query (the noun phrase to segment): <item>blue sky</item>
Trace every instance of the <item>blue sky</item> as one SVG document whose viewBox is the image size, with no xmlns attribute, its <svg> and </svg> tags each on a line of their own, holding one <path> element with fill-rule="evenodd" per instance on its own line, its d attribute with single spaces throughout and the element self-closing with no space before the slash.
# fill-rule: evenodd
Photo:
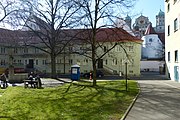
<svg viewBox="0 0 180 120">
<path fill-rule="evenodd" d="M 164 0 L 137 0 L 135 5 L 130 11 L 128 14 L 132 19 L 133 20 L 132 23 L 133 24 L 136 18 L 140 16 L 141 14 L 149 18 L 149 19 L 152 23 L 153 27 L 156 25 L 155 20 L 156 22 L 156 18 L 155 18 L 158 13 L 159 13 L 160 9 L 163 11 L 164 11 Z"/>
<path fill-rule="evenodd" d="M 136 5 L 135 3 L 134 9 L 133 7 L 130 13 L 130 16 L 132 16 L 133 21 L 132 25 L 134 22 L 135 18 L 139 17 L 141 14 L 149 18 L 149 19 L 152 23 L 153 26 L 157 25 L 155 23 L 156 15 L 159 13 L 160 9 L 164 12 L 164 0 L 137 0 Z"/>
</svg>

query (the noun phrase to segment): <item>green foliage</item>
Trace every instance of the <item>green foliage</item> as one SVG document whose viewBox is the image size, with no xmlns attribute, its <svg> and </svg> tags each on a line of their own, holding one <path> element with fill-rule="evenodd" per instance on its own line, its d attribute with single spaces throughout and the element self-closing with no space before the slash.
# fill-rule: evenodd
<svg viewBox="0 0 180 120">
<path fill-rule="evenodd" d="M 61 86 L 52 88 L 36 89 L 25 89 L 22 87 L 8 87 L 5 91 L 4 89 L 0 98 L 0 118 L 19 120 L 31 119 L 34 120 L 107 120 L 111 119 L 115 120 L 119 120 L 122 116 L 137 93 L 138 93 L 137 84 L 135 81 L 128 81 L 129 89 L 128 91 L 125 91 L 125 85 L 123 81 L 111 81 L 107 82 L 97 82 L 97 87 L 92 87 L 91 83 L 84 82 L 80 82 L 68 84 Z"/>
</svg>

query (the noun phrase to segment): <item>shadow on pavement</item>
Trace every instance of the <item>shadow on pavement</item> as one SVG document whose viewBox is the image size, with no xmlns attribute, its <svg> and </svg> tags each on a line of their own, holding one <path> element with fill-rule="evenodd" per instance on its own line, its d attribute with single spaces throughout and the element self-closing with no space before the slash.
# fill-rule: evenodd
<svg viewBox="0 0 180 120">
<path fill-rule="evenodd" d="M 141 76 L 139 77 L 132 77 L 129 79 L 142 80 L 169 80 L 166 75 L 162 74 L 161 74 L 158 72 L 141 72 Z"/>
</svg>

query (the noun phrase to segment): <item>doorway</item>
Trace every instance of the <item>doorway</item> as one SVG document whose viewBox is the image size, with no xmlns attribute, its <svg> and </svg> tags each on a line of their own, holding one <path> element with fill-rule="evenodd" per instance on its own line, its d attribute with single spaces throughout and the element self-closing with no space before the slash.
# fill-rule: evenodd
<svg viewBox="0 0 180 120">
<path fill-rule="evenodd" d="M 98 68 L 103 68 L 103 59 L 99 59 L 98 62 Z"/>
<path fill-rule="evenodd" d="M 179 80 L 179 66 L 174 66 L 174 78 L 177 83 Z"/>
<path fill-rule="evenodd" d="M 34 60 L 33 59 L 29 59 L 28 69 L 29 68 L 34 68 Z"/>
</svg>

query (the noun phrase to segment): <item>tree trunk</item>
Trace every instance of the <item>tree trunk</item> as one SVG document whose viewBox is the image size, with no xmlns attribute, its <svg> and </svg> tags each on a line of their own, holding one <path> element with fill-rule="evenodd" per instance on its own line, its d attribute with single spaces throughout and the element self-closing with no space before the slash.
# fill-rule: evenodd
<svg viewBox="0 0 180 120">
<path fill-rule="evenodd" d="M 97 60 L 93 59 L 92 62 L 93 60 L 93 86 L 96 86 L 96 62 L 95 61 Z"/>
<path fill-rule="evenodd" d="M 54 53 L 51 53 L 51 78 L 56 78 L 57 77 L 56 74 L 56 57 Z"/>
<path fill-rule="evenodd" d="M 64 67 L 63 70 L 64 68 L 64 74 L 67 72 L 65 71 L 66 69 L 66 62 L 65 64 L 66 61 L 65 56 L 66 58 L 65 53 L 63 53 L 63 57 L 64 65 L 63 63 Z"/>
<path fill-rule="evenodd" d="M 95 41 L 92 46 L 92 57 L 93 71 L 93 86 L 96 86 L 96 56 L 95 55 L 96 51 L 94 45 L 95 47 Z M 94 37 L 94 39 L 95 39 L 95 38 Z"/>
</svg>

